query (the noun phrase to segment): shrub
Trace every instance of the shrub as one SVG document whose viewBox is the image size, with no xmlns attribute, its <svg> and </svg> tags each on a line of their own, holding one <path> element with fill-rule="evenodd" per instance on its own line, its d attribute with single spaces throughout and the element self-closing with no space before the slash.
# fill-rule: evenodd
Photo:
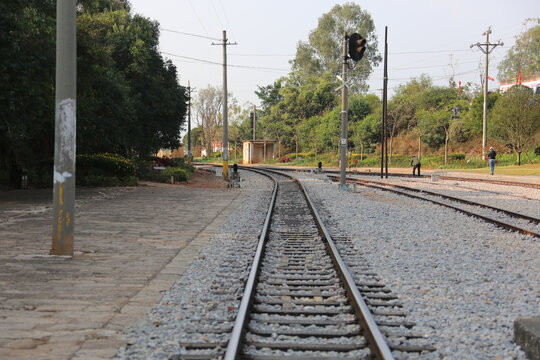
<svg viewBox="0 0 540 360">
<path fill-rule="evenodd" d="M 136 175 L 136 168 L 133 162 L 117 154 L 101 153 L 103 154 L 90 154 L 92 155 L 85 154 L 77 155 L 76 166 L 76 171 L 77 177 L 85 177 L 90 175 L 101 176 L 113 176 L 121 178 L 121 177 L 134 176 Z"/>
<path fill-rule="evenodd" d="M 76 182 L 78 185 L 91 186 L 118 186 L 137 185 L 136 171 L 136 167 L 133 162 L 117 154 L 101 153 L 103 154 L 83 154 L 77 155 L 76 166 Z"/>
<path fill-rule="evenodd" d="M 183 182 L 187 181 L 192 178 L 191 177 L 191 172 L 190 172 L 185 169 L 177 167 L 173 168 L 167 168 L 167 169 L 163 171 L 163 175 L 169 180 L 172 175 L 174 179 L 174 180 L 178 182 Z"/>
<path fill-rule="evenodd" d="M 284 156 L 280 158 L 279 162 L 282 163 L 287 163 L 291 161 L 291 160 L 288 156 L 284 155 Z"/>
<path fill-rule="evenodd" d="M 172 159 L 167 157 L 153 157 L 151 158 L 156 165 L 154 166 L 173 167 L 179 166 L 178 165 L 178 163 Z"/>
</svg>

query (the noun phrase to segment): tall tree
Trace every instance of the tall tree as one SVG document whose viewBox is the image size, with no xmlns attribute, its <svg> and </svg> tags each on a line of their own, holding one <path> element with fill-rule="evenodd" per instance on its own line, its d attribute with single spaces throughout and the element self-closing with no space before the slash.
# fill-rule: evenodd
<svg viewBox="0 0 540 360">
<path fill-rule="evenodd" d="M 502 141 L 517 154 L 517 164 L 521 165 L 521 153 L 538 145 L 535 141 L 537 140 L 535 136 L 540 130 L 540 98 L 533 93 L 532 89 L 519 85 L 515 85 L 504 93 L 493 109 L 491 133 Z"/>
<path fill-rule="evenodd" d="M 131 15 L 127 0 L 79 0 L 77 15 L 78 70 L 77 103 L 77 153 L 114 152 L 129 155 L 134 151 L 145 155 L 162 147 L 176 147 L 179 143 L 179 134 L 184 122 L 186 103 L 185 90 L 178 83 L 176 68 L 170 61 L 165 61 L 158 52 L 159 24 L 148 19 Z M 30 168 L 30 182 L 36 177 L 52 176 L 52 160 L 54 143 L 54 100 L 55 32 L 56 2 L 49 0 L 7 0 L 0 2 L 0 112 L 0 178 L 7 173 L 14 186 L 20 181 L 20 167 Z"/>
<path fill-rule="evenodd" d="M 342 5 L 336 5 L 327 13 L 322 15 L 319 19 L 317 28 L 310 33 L 308 42 L 300 41 L 297 46 L 296 56 L 292 63 L 293 70 L 297 70 L 305 76 L 318 75 L 329 72 L 335 75 L 341 74 L 342 45 L 343 37 L 345 30 L 348 34 L 359 33 L 367 40 L 367 49 L 362 60 L 356 64 L 356 68 L 349 71 L 349 75 L 352 92 L 367 91 L 368 87 L 366 80 L 382 59 L 377 50 L 377 38 L 374 23 L 370 14 L 355 3 L 349 2 Z"/>
<path fill-rule="evenodd" d="M 221 115 L 223 103 L 223 90 L 220 88 L 209 86 L 208 87 L 199 91 L 195 104 L 195 109 L 197 114 L 196 121 L 197 125 L 201 128 L 202 142 L 206 150 L 208 155 L 210 155 L 212 151 L 212 142 L 217 140 L 218 128 L 222 123 L 222 115 Z"/>
<path fill-rule="evenodd" d="M 504 79 L 512 79 L 518 80 L 519 73 L 521 72 L 523 76 L 539 74 L 540 72 L 540 18 L 536 18 L 532 19 L 526 19 L 525 24 L 530 22 L 537 24 L 516 36 L 516 44 L 508 51 L 506 56 L 498 66 L 498 77 Z"/>
</svg>

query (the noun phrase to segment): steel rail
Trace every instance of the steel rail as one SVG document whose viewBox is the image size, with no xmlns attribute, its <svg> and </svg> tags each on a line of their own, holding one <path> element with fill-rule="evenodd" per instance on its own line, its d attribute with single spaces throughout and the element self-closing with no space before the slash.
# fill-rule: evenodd
<svg viewBox="0 0 540 360">
<path fill-rule="evenodd" d="M 264 224 L 258 243 L 254 259 L 248 278 L 242 299 L 231 335 L 224 358 L 226 360 L 233 360 L 237 357 L 245 330 L 250 308 L 253 300 L 255 286 L 266 242 L 267 234 L 275 203 L 278 189 L 279 186 L 277 180 L 271 176 L 263 172 L 252 169 L 249 170 L 262 174 L 270 178 L 274 181 L 274 188 Z"/>
<path fill-rule="evenodd" d="M 524 229 L 502 222 L 492 219 L 482 215 L 478 214 L 450 205 L 439 202 L 434 200 L 411 194 L 406 193 L 401 191 L 380 186 L 367 183 L 357 182 L 364 186 L 373 188 L 385 191 L 389 191 L 401 195 L 408 196 L 408 197 L 421 200 L 426 201 L 458 211 L 470 216 L 476 217 L 493 224 L 497 226 L 505 229 L 540 238 L 540 234 Z M 350 179 L 348 180 L 353 182 L 357 179 Z"/>
<path fill-rule="evenodd" d="M 318 228 L 325 237 L 329 252 L 335 263 L 350 297 L 354 308 L 365 332 L 365 336 L 369 339 L 369 346 L 377 359 L 381 359 L 390 360 L 394 359 L 391 351 L 384 337 L 380 331 L 377 324 L 373 318 L 369 309 L 358 289 L 356 283 L 349 270 L 342 258 L 330 234 L 324 225 L 323 222 L 303 185 L 294 177 L 271 170 L 266 170 L 285 176 L 289 176 L 299 187 L 302 191 L 314 218 Z"/>
<path fill-rule="evenodd" d="M 509 186 L 513 186 L 528 187 L 533 188 L 540 189 L 540 184 L 536 183 L 528 183 L 512 181 L 498 180 L 492 179 L 470 178 L 451 176 L 441 175 L 440 178 L 444 180 L 466 181 L 469 182 L 483 182 L 501 185 Z M 351 175 L 370 176 L 380 176 L 380 172 L 367 172 L 355 170 L 350 171 L 346 171 Z M 273 170 L 296 172 L 311 172 L 311 169 L 302 169 L 286 168 L 278 167 Z M 410 174 L 398 173 L 389 173 L 388 176 L 399 177 L 416 178 L 419 176 L 414 176 Z M 324 173 L 331 174 L 339 174 L 339 171 L 331 170 L 324 170 Z M 422 175 L 418 177 L 424 178 L 428 178 L 432 175 Z M 271 169 L 270 167 L 265 169 Z"/>
<path fill-rule="evenodd" d="M 462 203 L 473 206 L 477 206 L 499 212 L 501 212 L 509 216 L 521 219 L 540 224 L 540 219 L 521 214 L 506 210 L 475 202 L 451 196 L 425 190 L 413 188 L 408 187 L 394 184 L 390 184 L 374 181 L 361 179 L 351 178 L 346 179 L 358 183 L 371 183 L 400 189 L 408 191 L 423 193 Z M 337 176 L 328 176 L 333 179 L 337 178 Z"/>
<path fill-rule="evenodd" d="M 356 283 L 349 270 L 342 258 L 333 239 L 323 223 L 307 192 L 303 186 L 297 179 L 293 178 L 303 192 L 304 196 L 320 230 L 326 239 L 330 254 L 333 258 L 337 266 L 337 269 L 343 280 L 346 288 L 350 296 L 353 300 L 353 305 L 362 324 L 363 330 L 365 330 L 365 335 L 369 340 L 369 346 L 375 354 L 376 358 L 381 359 L 394 359 L 391 351 L 384 337 L 380 331 L 378 326 L 373 318 L 369 309 L 358 289 Z"/>
</svg>

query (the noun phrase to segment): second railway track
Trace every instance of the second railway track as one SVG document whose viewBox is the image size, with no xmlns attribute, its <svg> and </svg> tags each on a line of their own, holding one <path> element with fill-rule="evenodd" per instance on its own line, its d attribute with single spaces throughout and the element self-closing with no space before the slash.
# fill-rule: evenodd
<svg viewBox="0 0 540 360">
<path fill-rule="evenodd" d="M 494 224 L 505 229 L 540 238 L 539 227 L 540 219 L 484 204 L 421 189 L 417 189 L 409 186 L 403 186 L 382 182 L 352 178 L 346 178 L 351 183 L 356 184 L 385 191 L 390 191 L 402 195 L 430 202 L 456 210 Z M 332 175 L 328 175 L 332 180 L 338 181 L 339 177 Z M 455 206 L 459 203 L 459 207 Z"/>
</svg>

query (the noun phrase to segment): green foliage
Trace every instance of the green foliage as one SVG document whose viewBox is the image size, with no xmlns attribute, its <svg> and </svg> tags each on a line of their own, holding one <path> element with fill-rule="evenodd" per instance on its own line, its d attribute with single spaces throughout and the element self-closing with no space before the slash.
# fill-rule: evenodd
<svg viewBox="0 0 540 360">
<path fill-rule="evenodd" d="M 160 182 L 170 182 L 171 177 L 172 175 L 175 181 L 180 182 L 189 181 L 192 177 L 195 168 L 191 165 L 188 165 L 183 158 L 174 159 L 174 163 L 171 158 L 166 161 L 157 162 L 156 159 L 164 159 L 162 158 L 151 157 L 147 158 L 135 157 L 132 161 L 136 164 L 137 176 L 142 180 Z M 154 169 L 155 167 L 175 164 L 173 166 L 168 166 L 163 170 Z"/>
<path fill-rule="evenodd" d="M 77 185 L 92 186 L 120 186 L 137 185 L 136 168 L 133 162 L 117 154 L 112 154 L 104 153 L 102 154 L 90 154 L 92 155 L 83 154 L 77 155 L 76 166 L 76 181 Z"/>
<path fill-rule="evenodd" d="M 186 104 L 185 89 L 178 84 L 176 69 L 172 63 L 163 59 L 158 50 L 159 24 L 143 17 L 131 14 L 127 0 L 80 0 L 77 15 L 77 152 L 82 153 L 117 153 L 128 157 L 133 153 L 148 154 L 161 148 L 177 148 L 180 142 L 179 133 L 183 126 Z M 0 46 L 2 53 L 0 60 L 0 166 L 7 171 L 11 183 L 15 185 L 19 180 L 20 168 L 34 169 L 40 162 L 53 157 L 55 107 L 54 86 L 55 80 L 56 2 L 31 0 L 27 1 L 8 0 L 0 2 Z"/>
<path fill-rule="evenodd" d="M 185 168 L 175 167 L 169 167 L 164 170 L 163 173 L 164 176 L 169 179 L 172 176 L 176 182 L 185 182 L 191 179 L 192 178 L 192 174 L 189 170 Z"/>
<path fill-rule="evenodd" d="M 531 75 L 540 73 L 540 18 L 535 18 L 533 19 L 528 19 L 525 24 L 529 21 L 536 24 L 517 36 L 515 43 L 498 66 L 499 73 L 498 74 L 499 78 L 504 79 L 517 79 L 521 70 L 522 76 Z"/>
<path fill-rule="evenodd" d="M 362 35 L 367 41 L 367 49 L 363 60 L 357 63 L 356 68 L 349 71 L 353 92 L 366 91 L 367 87 L 366 81 L 373 69 L 381 61 L 381 57 L 377 50 L 377 38 L 374 23 L 370 14 L 355 3 L 348 2 L 342 5 L 336 5 L 327 13 L 322 15 L 319 19 L 317 28 L 311 31 L 308 41 L 300 41 L 297 46 L 296 56 L 292 63 L 294 69 L 303 77 L 318 75 L 329 72 L 334 76 L 341 73 L 342 44 L 344 32 L 351 34 L 356 32 Z"/>
<path fill-rule="evenodd" d="M 517 165 L 521 164 L 519 155 L 524 151 L 532 149 L 538 145 L 537 140 L 535 136 L 540 129 L 540 99 L 530 88 L 520 85 L 516 85 L 509 89 L 496 104 L 493 111 L 492 124 L 490 132 L 504 143 L 511 149 L 518 154 Z"/>
</svg>

